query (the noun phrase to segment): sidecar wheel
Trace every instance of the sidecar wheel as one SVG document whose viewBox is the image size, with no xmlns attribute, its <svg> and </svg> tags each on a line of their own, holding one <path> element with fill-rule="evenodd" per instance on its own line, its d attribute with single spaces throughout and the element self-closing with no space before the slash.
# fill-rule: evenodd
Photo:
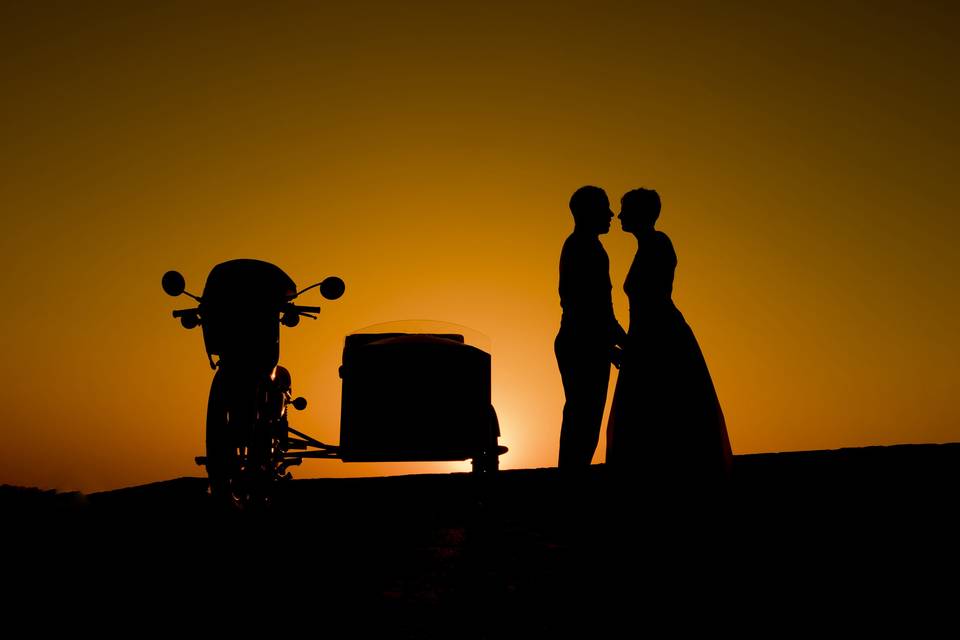
<svg viewBox="0 0 960 640">
<path fill-rule="evenodd" d="M 488 427 L 488 431 L 486 435 L 482 450 L 472 461 L 472 471 L 476 474 L 491 474 L 496 472 L 499 467 L 499 455 L 498 438 L 500 433 L 498 417 L 492 404 L 489 410 L 490 416 Z"/>
</svg>

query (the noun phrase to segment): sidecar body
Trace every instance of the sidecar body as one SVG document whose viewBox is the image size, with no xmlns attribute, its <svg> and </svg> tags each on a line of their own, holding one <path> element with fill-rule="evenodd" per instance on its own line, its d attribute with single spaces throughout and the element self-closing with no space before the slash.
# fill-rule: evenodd
<svg viewBox="0 0 960 640">
<path fill-rule="evenodd" d="M 340 375 L 342 379 L 342 400 L 339 456 L 346 462 L 373 461 L 442 461 L 490 458 L 495 462 L 500 449 L 497 445 L 499 429 L 491 403 L 491 358 L 488 352 L 465 343 L 464 336 L 456 333 L 394 333 L 354 333 L 346 338 Z"/>
</svg>

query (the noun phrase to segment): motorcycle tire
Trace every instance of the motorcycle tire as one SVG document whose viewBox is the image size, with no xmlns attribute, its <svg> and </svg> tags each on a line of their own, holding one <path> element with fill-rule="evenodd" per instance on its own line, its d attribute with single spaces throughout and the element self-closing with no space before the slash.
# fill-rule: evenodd
<svg viewBox="0 0 960 640">
<path fill-rule="evenodd" d="M 490 413 L 490 419 L 488 425 L 488 430 L 481 450 L 478 455 L 472 459 L 472 471 L 476 474 L 491 474 L 496 472 L 499 467 L 499 454 L 498 439 L 500 434 L 498 417 L 492 404 L 489 411 Z"/>
</svg>

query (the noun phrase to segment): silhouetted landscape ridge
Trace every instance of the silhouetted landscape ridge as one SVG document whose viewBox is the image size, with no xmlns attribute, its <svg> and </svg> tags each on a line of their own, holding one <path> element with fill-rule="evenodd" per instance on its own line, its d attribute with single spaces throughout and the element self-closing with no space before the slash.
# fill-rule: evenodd
<svg viewBox="0 0 960 640">
<path fill-rule="evenodd" d="M 282 484 L 271 509 L 255 514 L 220 511 L 208 496 L 206 479 L 188 477 L 88 495 L 3 486 L 1 494 L 10 541 L 6 551 L 14 561 L 27 559 L 23 575 L 41 585 L 55 575 L 59 593 L 83 594 L 84 576 L 106 577 L 112 595 L 128 594 L 129 588 L 151 591 L 166 579 L 187 580 L 193 594 L 276 575 L 284 588 L 261 597 L 302 603 L 335 602 L 368 612 L 348 625 L 386 625 L 404 637 L 443 636 L 443 620 L 473 620 L 466 637 L 500 637 L 582 616 L 599 615 L 608 622 L 637 612 L 663 616 L 661 607 L 732 606 L 747 599 L 754 606 L 793 608 L 836 599 L 853 602 L 911 599 L 944 593 L 937 578 L 956 569 L 956 492 L 960 471 L 960 443 L 911 445 L 734 456 L 733 478 L 727 490 L 706 500 L 655 487 L 615 487 L 604 464 L 580 474 L 563 474 L 554 468 L 502 471 L 488 478 L 465 473 L 350 479 L 303 479 Z M 508 633 L 499 629 L 505 615 L 517 620 Z"/>
</svg>

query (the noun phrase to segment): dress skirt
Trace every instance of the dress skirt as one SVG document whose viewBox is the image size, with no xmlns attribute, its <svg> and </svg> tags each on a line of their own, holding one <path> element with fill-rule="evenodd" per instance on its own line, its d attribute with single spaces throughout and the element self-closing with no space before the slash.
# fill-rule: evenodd
<svg viewBox="0 0 960 640">
<path fill-rule="evenodd" d="M 703 355 L 695 336 L 680 312 L 671 304 L 669 308 L 631 324 L 623 360 L 615 390 L 607 433 L 607 465 L 618 471 L 629 471 L 676 484 L 709 482 L 725 478 L 730 473 L 732 453 L 723 413 Z"/>
</svg>

